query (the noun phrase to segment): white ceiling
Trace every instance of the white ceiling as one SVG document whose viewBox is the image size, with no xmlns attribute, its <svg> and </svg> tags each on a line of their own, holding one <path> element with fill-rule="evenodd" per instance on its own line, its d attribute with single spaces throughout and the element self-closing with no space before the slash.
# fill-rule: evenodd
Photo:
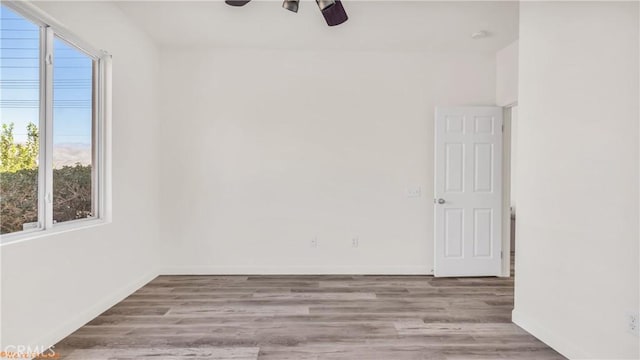
<svg viewBox="0 0 640 360">
<path fill-rule="evenodd" d="M 233 48 L 303 49 L 384 50 L 412 51 L 416 50 L 494 52 L 518 38 L 518 3 L 510 1 L 488 2 L 378 1 L 342 0 L 350 19 L 345 23 L 335 27 L 328 27 L 313 0 L 302 0 L 297 14 L 283 9 L 280 1 L 253 1 L 243 7 L 230 7 L 219 1 L 132 1 L 116 2 L 117 6 L 154 39 L 158 44 L 166 46 L 203 46 Z M 491 36 L 480 40 L 472 40 L 470 34 L 480 30 L 487 30 Z"/>
</svg>

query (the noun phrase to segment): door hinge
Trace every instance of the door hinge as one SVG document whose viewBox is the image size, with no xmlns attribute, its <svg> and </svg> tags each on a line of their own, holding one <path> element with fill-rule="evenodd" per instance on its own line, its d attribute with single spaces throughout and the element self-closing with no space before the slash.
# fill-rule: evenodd
<svg viewBox="0 0 640 360">
<path fill-rule="evenodd" d="M 503 252 L 501 249 L 500 258 L 503 259 Z"/>
<path fill-rule="evenodd" d="M 501 127 L 502 132 L 504 132 L 504 124 L 502 124 Z"/>
</svg>

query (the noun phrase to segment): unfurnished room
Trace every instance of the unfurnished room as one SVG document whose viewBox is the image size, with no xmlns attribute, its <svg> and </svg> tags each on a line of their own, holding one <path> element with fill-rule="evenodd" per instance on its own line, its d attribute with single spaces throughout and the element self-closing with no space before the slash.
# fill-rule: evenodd
<svg viewBox="0 0 640 360">
<path fill-rule="evenodd" d="M 640 1 L 154 0 L 1 1 L 0 6 L 0 359 L 155 360 L 471 360 L 640 359 Z"/>
</svg>

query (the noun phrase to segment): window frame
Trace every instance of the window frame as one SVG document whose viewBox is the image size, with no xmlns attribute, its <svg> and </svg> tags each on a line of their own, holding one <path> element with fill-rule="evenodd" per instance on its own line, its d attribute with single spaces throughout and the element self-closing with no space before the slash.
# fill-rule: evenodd
<svg viewBox="0 0 640 360">
<path fill-rule="evenodd" d="M 39 111 L 38 202 L 38 227 L 0 235 L 0 246 L 10 243 L 103 224 L 111 222 L 111 164 L 110 160 L 111 144 L 111 56 L 108 52 L 96 49 L 82 40 L 41 10 L 30 3 L 19 1 L 7 1 L 1 4 L 40 27 L 39 76 Z M 53 45 L 56 38 L 62 41 L 91 58 L 93 66 L 92 87 L 93 96 L 92 103 L 92 208 L 94 214 L 90 217 L 57 223 L 53 222 L 53 79 L 54 58 Z"/>
</svg>

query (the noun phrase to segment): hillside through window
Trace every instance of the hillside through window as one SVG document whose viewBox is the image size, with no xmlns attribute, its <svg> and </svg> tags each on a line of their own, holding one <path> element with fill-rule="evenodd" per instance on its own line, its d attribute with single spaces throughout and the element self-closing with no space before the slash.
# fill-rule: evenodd
<svg viewBox="0 0 640 360">
<path fill-rule="evenodd" d="M 53 219 L 55 223 L 91 217 L 93 213 L 92 200 L 92 185 L 93 142 L 92 138 L 93 130 L 93 59 L 59 38 L 54 38 L 53 74 L 53 213 Z"/>
</svg>

